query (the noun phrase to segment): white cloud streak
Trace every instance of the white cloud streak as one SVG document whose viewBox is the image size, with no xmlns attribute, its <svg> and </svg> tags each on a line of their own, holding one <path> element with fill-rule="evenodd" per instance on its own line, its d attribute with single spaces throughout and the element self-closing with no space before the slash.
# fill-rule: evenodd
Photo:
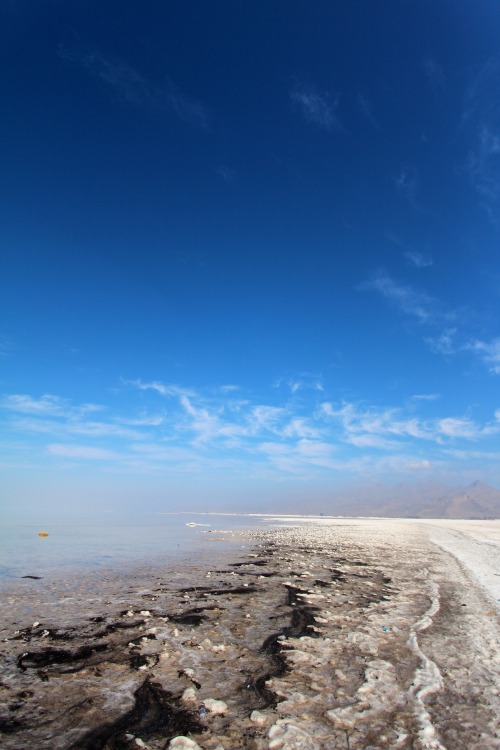
<svg viewBox="0 0 500 750">
<path fill-rule="evenodd" d="M 372 290 L 377 292 L 396 307 L 408 315 L 415 318 L 421 322 L 426 323 L 433 320 L 437 317 L 437 305 L 436 301 L 424 292 L 415 289 L 409 286 L 397 283 L 386 274 L 380 273 L 371 280 L 364 283 L 359 286 L 359 290 Z"/>
<path fill-rule="evenodd" d="M 497 338 L 490 341 L 484 341 L 476 340 L 468 344 L 467 348 L 479 354 L 490 371 L 495 374 L 500 374 L 500 338 Z"/>
<path fill-rule="evenodd" d="M 357 286 L 359 291 L 375 291 L 388 301 L 395 308 L 416 320 L 430 331 L 438 331 L 432 334 L 424 336 L 424 341 L 433 352 L 446 356 L 450 356 L 467 352 L 476 354 L 493 374 L 500 374 L 500 338 L 496 337 L 489 340 L 473 339 L 469 332 L 459 330 L 458 325 L 449 325 L 466 319 L 463 313 L 444 309 L 439 301 L 422 291 L 411 286 L 398 283 L 386 274 L 380 273 L 369 280 Z"/>
<path fill-rule="evenodd" d="M 59 48 L 60 57 L 82 66 L 88 73 L 101 81 L 115 92 L 124 101 L 132 105 L 160 112 L 168 112 L 190 125 L 206 129 L 208 125 L 208 113 L 201 103 L 183 94 L 168 78 L 163 85 L 155 84 L 147 79 L 126 62 L 75 42 L 71 44 L 61 44 Z"/>
<path fill-rule="evenodd" d="M 290 391 L 288 401 L 280 405 L 255 402 L 251 398 L 235 400 L 232 391 L 207 389 L 204 393 L 160 381 L 123 381 L 130 386 L 128 405 L 135 392 L 139 413 L 129 407 L 117 414 L 110 406 L 105 410 L 106 418 L 96 422 L 92 406 L 74 404 L 57 396 L 36 398 L 12 393 L 0 402 L 6 415 L 10 415 L 6 425 L 14 437 L 13 444 L 22 442 L 24 455 L 39 455 L 42 463 L 50 456 L 59 460 L 95 462 L 110 471 L 145 473 L 152 472 L 198 473 L 220 471 L 239 475 L 312 478 L 318 473 L 363 470 L 376 472 L 393 465 L 401 470 L 428 461 L 434 466 L 443 460 L 443 451 L 449 448 L 464 449 L 464 443 L 487 444 L 500 434 L 500 407 L 489 421 L 480 423 L 469 415 L 442 414 L 424 418 L 415 412 L 422 403 L 428 411 L 437 399 L 435 394 L 409 396 L 402 406 L 379 407 L 352 401 L 317 401 L 318 391 L 309 389 L 298 398 Z M 143 411 L 146 396 L 154 404 L 159 397 L 169 402 L 167 415 L 150 417 Z"/>
<path fill-rule="evenodd" d="M 48 394 L 44 395 L 39 398 L 34 398 L 28 395 L 22 394 L 5 396 L 0 405 L 4 408 L 19 413 L 50 417 L 74 417 L 102 410 L 104 407 L 100 405 L 89 403 L 82 404 L 77 407 L 72 406 L 66 399 L 56 396 Z"/>
<path fill-rule="evenodd" d="M 411 396 L 411 399 L 415 401 L 434 401 L 440 398 L 440 394 L 434 394 L 436 393 L 432 394 L 416 394 Z"/>
<path fill-rule="evenodd" d="M 397 192 L 404 197 L 411 207 L 417 211 L 421 210 L 417 200 L 417 195 L 419 187 L 419 181 L 417 175 L 416 170 L 405 166 L 401 168 L 399 175 L 393 179 Z"/>
<path fill-rule="evenodd" d="M 48 453 L 52 455 L 64 458 L 89 460 L 108 461 L 115 461 L 121 458 L 120 454 L 110 450 L 88 446 L 69 444 L 50 444 L 47 448 Z"/>
<path fill-rule="evenodd" d="M 427 255 L 417 252 L 410 251 L 406 251 L 405 256 L 415 268 L 421 269 L 429 267 L 433 265 L 433 261 L 431 257 Z"/>
<path fill-rule="evenodd" d="M 332 99 L 329 93 L 320 93 L 311 87 L 303 86 L 298 86 L 290 92 L 290 99 L 294 107 L 298 109 L 309 123 L 326 130 L 341 129 L 340 121 L 337 114 L 339 106 L 339 102 L 338 98 Z"/>
<path fill-rule="evenodd" d="M 375 440 L 371 441 L 373 436 L 385 438 L 407 439 L 433 442 L 440 445 L 448 439 L 460 439 L 476 441 L 500 433 L 500 422 L 496 412 L 492 421 L 481 426 L 467 417 L 448 417 L 423 420 L 416 417 L 406 416 L 403 409 L 390 408 L 381 410 L 376 408 L 362 408 L 352 403 L 345 403 L 337 407 L 329 402 L 323 402 L 320 411 L 326 418 L 332 419 L 343 428 L 343 439 L 361 447 L 370 445 L 374 447 L 389 448 L 394 445 Z"/>
<path fill-rule="evenodd" d="M 478 195 L 480 204 L 487 213 L 492 223 L 498 224 L 500 203 L 500 63 L 492 60 L 481 67 L 469 86 L 466 95 L 461 127 L 467 138 L 468 154 L 465 166 L 465 171 Z"/>
</svg>

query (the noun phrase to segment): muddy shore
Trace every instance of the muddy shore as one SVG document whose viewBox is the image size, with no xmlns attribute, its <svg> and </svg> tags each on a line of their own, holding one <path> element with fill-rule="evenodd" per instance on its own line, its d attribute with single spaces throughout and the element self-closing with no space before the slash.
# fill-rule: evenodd
<svg viewBox="0 0 500 750">
<path fill-rule="evenodd" d="M 500 683 L 498 611 L 454 557 L 432 542 L 424 526 L 381 522 L 359 524 L 355 522 L 338 525 L 302 524 L 298 527 L 264 530 L 252 529 L 242 534 L 240 555 L 216 555 L 211 569 L 194 565 L 179 570 L 155 568 L 124 577 L 110 574 L 106 580 L 62 583 L 58 589 L 34 578 L 4 591 L 1 630 L 2 662 L 0 724 L 2 746 L 14 750 L 32 747 L 54 750 L 131 750 L 136 747 L 217 750 L 365 749 L 400 748 L 407 749 L 488 750 L 499 747 Z"/>
</svg>

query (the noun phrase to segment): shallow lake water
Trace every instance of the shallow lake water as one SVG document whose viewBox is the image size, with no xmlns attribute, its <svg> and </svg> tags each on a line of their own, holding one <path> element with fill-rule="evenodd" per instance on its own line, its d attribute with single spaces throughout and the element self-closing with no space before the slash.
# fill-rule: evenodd
<svg viewBox="0 0 500 750">
<path fill-rule="evenodd" d="M 132 515 L 105 515 L 67 520 L 31 519 L 27 522 L 3 524 L 0 528 L 0 580 L 6 581 L 21 578 L 25 576 L 70 575 L 90 573 L 103 569 L 121 571 L 139 565 L 152 565 L 171 560 L 193 562 L 193 558 L 209 556 L 210 550 L 209 540 L 213 532 L 244 528 L 261 524 L 262 520 L 240 515 L 174 514 L 151 513 L 142 516 Z M 48 536 L 40 537 L 39 532 L 46 532 Z"/>
</svg>

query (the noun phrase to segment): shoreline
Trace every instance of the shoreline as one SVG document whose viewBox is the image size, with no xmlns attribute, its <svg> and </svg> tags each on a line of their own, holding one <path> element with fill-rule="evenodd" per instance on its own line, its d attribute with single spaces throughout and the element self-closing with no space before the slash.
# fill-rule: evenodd
<svg viewBox="0 0 500 750">
<path fill-rule="evenodd" d="M 16 623 L 2 622 L 2 645 L 5 653 L 1 724 L 4 747 L 16 750 L 30 746 L 60 750 L 131 748 L 168 748 L 172 737 L 187 736 L 196 744 L 171 745 L 212 750 L 270 750 L 340 748 L 434 748 L 486 750 L 498 746 L 499 630 L 493 604 L 452 555 L 430 539 L 435 529 L 416 522 L 345 519 L 301 519 L 298 527 L 256 528 L 222 534 L 231 540 L 231 550 L 214 550 L 212 567 L 152 568 L 122 580 L 110 574 L 108 584 L 83 601 L 70 589 L 34 620 L 34 609 L 16 614 Z M 38 581 L 28 581 L 26 588 L 36 592 Z M 246 545 L 236 555 L 234 542 Z"/>
</svg>

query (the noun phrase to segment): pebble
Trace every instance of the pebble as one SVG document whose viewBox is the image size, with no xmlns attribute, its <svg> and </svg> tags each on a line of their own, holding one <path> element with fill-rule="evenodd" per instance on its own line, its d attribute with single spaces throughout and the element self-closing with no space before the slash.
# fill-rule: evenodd
<svg viewBox="0 0 500 750">
<path fill-rule="evenodd" d="M 187 688 L 183 693 L 181 699 L 183 703 L 195 703 L 197 700 L 197 696 L 196 692 L 194 688 Z"/>
<path fill-rule="evenodd" d="M 215 715 L 223 714 L 228 711 L 228 705 L 223 701 L 209 698 L 209 699 L 204 700 L 204 703 L 206 710 Z"/>
<path fill-rule="evenodd" d="M 193 740 L 184 736 L 179 736 L 170 740 L 169 750 L 201 750 L 200 746 Z"/>
<path fill-rule="evenodd" d="M 253 710 L 250 716 L 251 721 L 258 726 L 264 726 L 269 723 L 269 718 L 264 714 L 256 710 Z"/>
</svg>

